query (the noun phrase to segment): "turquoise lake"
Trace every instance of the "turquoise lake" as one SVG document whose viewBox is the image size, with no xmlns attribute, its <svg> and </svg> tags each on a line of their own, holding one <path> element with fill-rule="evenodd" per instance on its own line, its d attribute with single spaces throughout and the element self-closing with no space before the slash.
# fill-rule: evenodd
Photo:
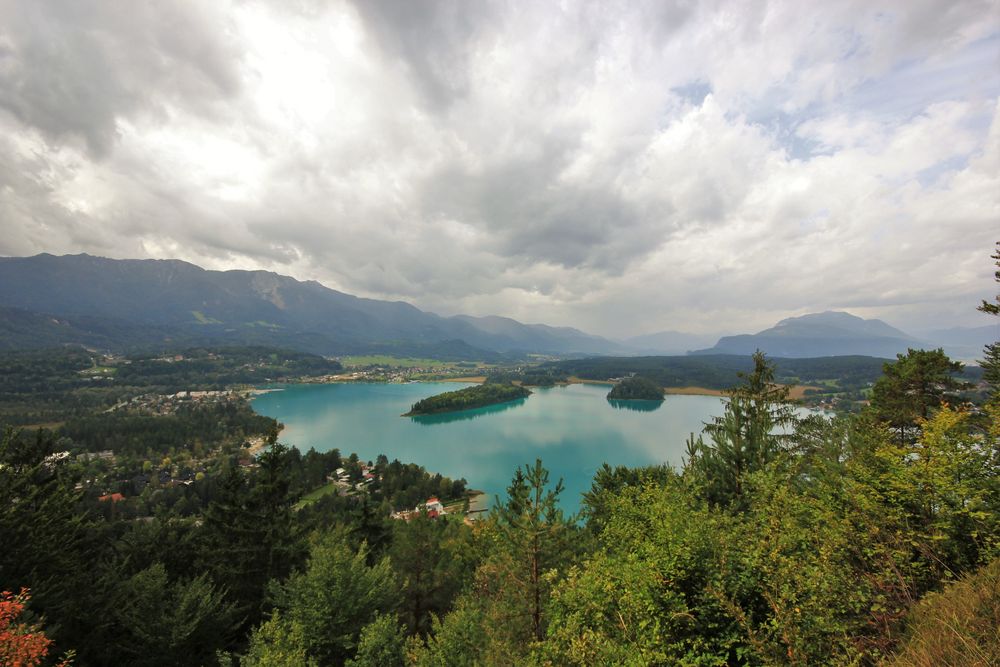
<svg viewBox="0 0 1000 667">
<path fill-rule="evenodd" d="M 628 402 L 613 406 L 606 398 L 608 386 L 576 385 L 533 390 L 533 395 L 519 402 L 430 417 L 410 418 L 400 416 L 418 399 L 468 386 L 454 383 L 368 384 L 369 383 L 292 385 L 254 398 L 254 410 L 284 423 L 280 441 L 305 451 L 312 447 L 321 452 L 336 448 L 345 456 L 355 451 L 363 460 L 374 460 L 379 454 L 424 466 L 428 470 L 453 478 L 465 478 L 471 488 L 484 490 L 490 497 L 504 494 L 516 468 L 541 458 L 553 482 L 562 477 L 566 486 L 561 501 L 567 511 L 577 510 L 581 494 L 590 488 L 594 473 L 602 464 L 634 466 L 661 463 L 680 467 L 688 434 L 701 431 L 704 422 L 722 413 L 722 399 L 704 396 L 668 396 L 664 402 Z"/>
</svg>

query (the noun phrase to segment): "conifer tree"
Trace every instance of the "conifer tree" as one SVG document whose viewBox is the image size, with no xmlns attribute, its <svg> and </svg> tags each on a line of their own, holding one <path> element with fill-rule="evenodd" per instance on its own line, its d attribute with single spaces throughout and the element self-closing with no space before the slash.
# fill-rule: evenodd
<svg viewBox="0 0 1000 667">
<path fill-rule="evenodd" d="M 984 359 L 979 362 L 984 371 L 984 378 L 991 389 L 991 396 L 994 401 L 1000 401 L 1000 340 L 985 346 L 984 351 Z M 984 299 L 977 309 L 982 312 L 996 316 L 1000 316 L 1000 293 L 995 298 L 995 303 L 990 303 Z M 997 242 L 997 250 L 991 257 L 996 260 L 996 265 L 1000 267 L 1000 241 Z M 1000 269 L 994 273 L 996 282 L 1000 283 Z"/>
<path fill-rule="evenodd" d="M 543 613 L 551 585 L 544 578 L 545 573 L 564 564 L 569 553 L 569 542 L 574 519 L 565 517 L 557 502 L 564 487 L 561 479 L 553 488 L 549 488 L 549 471 L 544 468 L 540 459 L 536 459 L 535 465 L 518 469 L 509 487 L 506 502 L 496 502 L 496 524 L 511 557 L 506 574 L 522 587 L 520 616 L 527 619 L 531 637 L 540 641 L 544 635 L 545 626 Z"/>
<path fill-rule="evenodd" d="M 754 369 L 750 374 L 739 374 L 744 382 L 729 391 L 724 414 L 704 426 L 711 443 L 705 443 L 701 437 L 688 443 L 688 465 L 698 470 L 704 483 L 707 497 L 713 503 L 725 506 L 742 504 L 746 476 L 755 471 L 763 469 L 778 454 L 787 438 L 782 432 L 796 422 L 795 414 L 788 396 L 788 387 L 775 383 L 773 365 L 760 350 L 753 355 Z"/>
<path fill-rule="evenodd" d="M 948 358 L 941 349 L 933 350 L 919 350 L 909 349 L 906 355 L 898 354 L 896 362 L 886 362 L 883 367 L 883 375 L 876 383 L 872 392 L 871 407 L 876 417 L 896 430 L 901 442 L 914 438 L 918 430 L 918 421 L 928 419 L 932 409 L 939 407 L 945 401 L 954 402 L 955 398 L 953 392 L 967 386 L 953 376 L 962 372 L 963 365 Z"/>
<path fill-rule="evenodd" d="M 258 458 L 260 467 L 253 480 L 248 479 L 238 467 L 231 467 L 221 475 L 216 496 L 205 512 L 205 565 L 215 582 L 225 587 L 248 624 L 254 624 L 261 618 L 267 584 L 271 579 L 284 578 L 302 558 L 302 548 L 293 522 L 287 463 L 288 448 L 276 442 Z"/>
<path fill-rule="evenodd" d="M 225 602 L 223 592 L 213 585 L 205 573 L 188 580 L 170 581 L 162 564 L 157 563 L 124 581 L 112 611 L 120 636 L 113 649 L 120 664 L 155 666 L 170 664 L 208 664 L 225 645 L 239 625 L 231 604 Z"/>
<path fill-rule="evenodd" d="M 344 530 L 340 529 L 316 535 L 312 541 L 308 563 L 304 571 L 294 572 L 284 583 L 272 585 L 272 594 L 276 608 L 292 631 L 275 633 L 281 635 L 299 633 L 307 654 L 321 665 L 342 664 L 356 653 L 363 628 L 382 614 L 393 611 L 398 603 L 397 586 L 388 556 L 372 565 L 368 564 L 367 546 L 363 544 L 357 551 Z"/>
<path fill-rule="evenodd" d="M 52 623 L 50 637 L 62 646 L 75 648 L 84 659 L 92 648 L 99 650 L 101 631 L 107 628 L 107 621 L 90 613 L 94 604 L 102 604 L 108 591 L 104 580 L 93 561 L 101 559 L 105 543 L 96 527 L 85 514 L 78 512 L 79 493 L 75 491 L 64 461 L 56 451 L 56 443 L 49 432 L 39 430 L 29 435 L 7 429 L 0 440 L 0 591 L 18 591 L 25 587 L 32 588 L 33 611 L 44 615 Z"/>
</svg>

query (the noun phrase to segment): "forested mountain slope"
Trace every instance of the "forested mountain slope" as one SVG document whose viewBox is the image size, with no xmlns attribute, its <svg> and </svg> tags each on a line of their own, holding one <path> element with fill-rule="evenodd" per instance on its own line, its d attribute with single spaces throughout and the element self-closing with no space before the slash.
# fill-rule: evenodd
<svg viewBox="0 0 1000 667">
<path fill-rule="evenodd" d="M 594 353 L 618 349 L 611 341 L 572 329 L 523 324 L 507 318 L 440 317 L 405 303 L 362 298 L 332 290 L 314 281 L 303 282 L 267 271 L 210 271 L 179 260 L 113 260 L 86 255 L 56 256 L 44 254 L 25 258 L 0 258 L 0 307 L 12 309 L 0 329 L 0 346 L 10 348 L 31 343 L 34 332 L 50 342 L 108 343 L 140 345 L 170 339 L 194 344 L 213 340 L 233 343 L 278 344 L 326 354 L 381 351 L 394 346 L 406 348 L 404 354 L 413 354 L 416 347 L 461 340 L 474 358 L 488 352 Z"/>
</svg>

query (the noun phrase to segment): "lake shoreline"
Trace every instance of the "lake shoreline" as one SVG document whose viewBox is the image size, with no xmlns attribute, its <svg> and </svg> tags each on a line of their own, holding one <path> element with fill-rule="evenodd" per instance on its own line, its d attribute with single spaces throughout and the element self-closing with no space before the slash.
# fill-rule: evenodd
<svg viewBox="0 0 1000 667">
<path fill-rule="evenodd" d="M 449 391 L 422 399 L 413 404 L 411 410 L 401 416 L 406 417 L 418 417 L 454 414 L 482 408 L 506 405 L 525 399 L 533 393 L 525 387 L 515 385 L 479 384 L 453 391 Z"/>
<path fill-rule="evenodd" d="M 420 417 L 429 417 L 467 412 L 487 407 L 498 406 L 525 400 L 524 396 L 511 399 L 456 409 L 439 410 L 431 412 L 416 412 L 410 411 L 399 416 L 403 417 L 413 418 Z"/>
<path fill-rule="evenodd" d="M 682 465 L 686 438 L 723 411 L 718 396 L 680 396 L 664 402 L 654 411 L 619 409 L 605 400 L 608 389 L 598 383 L 576 383 L 556 389 L 541 389 L 524 401 L 425 417 L 397 418 L 415 402 L 431 393 L 457 388 L 455 383 L 344 383 L 289 385 L 285 392 L 272 392 L 255 397 L 252 404 L 256 412 L 273 418 L 285 426 L 279 440 L 302 451 L 339 449 L 343 453 L 355 452 L 362 460 L 375 460 L 378 454 L 419 465 L 453 479 L 463 478 L 486 494 L 484 501 L 503 494 L 517 470 L 541 457 L 553 480 L 563 478 L 566 486 L 559 503 L 568 514 L 577 511 L 583 494 L 590 490 L 595 473 L 603 463 L 633 467 L 659 464 Z"/>
<path fill-rule="evenodd" d="M 726 397 L 726 390 L 715 389 L 697 386 L 684 386 L 680 387 L 662 387 L 667 395 Z M 448 378 L 411 380 L 410 383 L 461 383 L 484 384 L 487 378 L 481 375 Z M 615 383 L 609 380 L 597 380 L 580 378 L 575 376 L 571 376 L 564 381 L 557 382 L 552 386 L 567 386 L 576 384 L 613 386 Z M 326 378 L 319 382 L 310 382 L 307 384 L 348 384 L 358 382 L 373 382 L 369 380 L 342 375 Z M 819 388 L 811 385 L 795 385 L 786 385 L 790 392 L 789 397 L 794 400 L 802 400 L 807 390 Z M 539 385 L 525 385 L 529 387 L 534 387 Z M 280 391 L 280 389 L 273 389 L 270 391 Z M 416 416 L 405 414 L 401 416 Z"/>
</svg>

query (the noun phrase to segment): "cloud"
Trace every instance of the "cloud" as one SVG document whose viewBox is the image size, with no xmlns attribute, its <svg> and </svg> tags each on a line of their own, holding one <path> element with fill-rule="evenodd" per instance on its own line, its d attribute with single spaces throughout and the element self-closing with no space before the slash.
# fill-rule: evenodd
<svg viewBox="0 0 1000 667">
<path fill-rule="evenodd" d="M 499 314 L 621 335 L 664 329 L 711 331 L 763 328 L 782 316 L 829 308 L 852 309 L 914 326 L 974 319 L 974 303 L 991 288 L 988 257 L 1000 214 L 1000 167 L 997 156 L 1000 38 L 1000 6 L 995 2 L 830 3 L 752 2 L 547 3 L 261 2 L 139 4 L 127 10 L 101 2 L 0 2 L 0 253 L 85 252 L 121 257 L 178 257 L 212 268 L 267 268 L 367 296 L 406 299 L 443 313 Z"/>
<path fill-rule="evenodd" d="M 213 101 L 233 95 L 239 88 L 239 50 L 226 37 L 227 17 L 190 3 L 133 3 L 126 7 L 93 0 L 58 0 L 53 2 L 31 3 L 5 0 L 0 7 L 4 19 L 0 32 L 0 105 L 23 123 L 42 131 L 53 142 L 82 139 L 93 156 L 104 157 L 113 147 L 119 118 L 137 113 L 154 114 L 161 122 L 169 120 L 169 107 L 175 104 L 200 113 L 210 113 Z"/>
</svg>

